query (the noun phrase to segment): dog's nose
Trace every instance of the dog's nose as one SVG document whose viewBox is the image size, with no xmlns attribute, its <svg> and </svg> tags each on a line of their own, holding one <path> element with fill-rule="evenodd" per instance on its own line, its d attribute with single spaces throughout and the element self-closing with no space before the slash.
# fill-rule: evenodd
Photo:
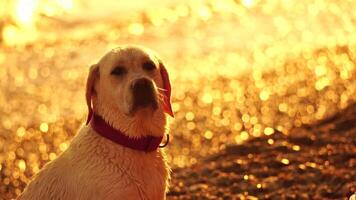
<svg viewBox="0 0 356 200">
<path fill-rule="evenodd" d="M 134 90 L 141 90 L 150 89 L 153 85 L 152 81 L 148 80 L 150 79 L 144 78 L 139 78 L 141 79 L 137 79 L 136 82 L 135 80 L 132 86 Z"/>
<path fill-rule="evenodd" d="M 142 107 L 153 106 L 153 108 L 157 108 L 157 105 L 156 96 L 154 92 L 154 86 L 153 81 L 150 80 L 146 78 L 141 78 L 136 80 L 135 80 L 132 85 L 132 89 L 134 100 L 134 107 Z"/>
</svg>

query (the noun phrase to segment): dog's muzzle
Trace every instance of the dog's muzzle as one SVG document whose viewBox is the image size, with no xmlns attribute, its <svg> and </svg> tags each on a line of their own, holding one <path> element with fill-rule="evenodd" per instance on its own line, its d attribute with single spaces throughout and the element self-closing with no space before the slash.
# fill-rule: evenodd
<svg viewBox="0 0 356 200">
<path fill-rule="evenodd" d="M 133 97 L 133 108 L 132 106 L 133 111 L 137 110 L 139 108 L 143 108 L 151 106 L 154 110 L 158 108 L 157 98 L 154 85 L 152 81 L 146 78 L 141 78 L 136 80 L 135 80 L 131 86 Z"/>
</svg>

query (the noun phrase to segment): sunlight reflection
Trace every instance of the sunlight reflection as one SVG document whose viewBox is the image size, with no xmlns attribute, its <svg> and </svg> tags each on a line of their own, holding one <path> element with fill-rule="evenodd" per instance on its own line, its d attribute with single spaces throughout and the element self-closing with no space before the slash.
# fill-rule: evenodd
<svg viewBox="0 0 356 200">
<path fill-rule="evenodd" d="M 74 4 L 73 0 L 18 0 L 12 1 L 4 0 L 4 16 L 5 22 L 5 26 L 2 31 L 2 36 L 5 43 L 10 46 L 30 43 L 35 41 L 38 39 L 39 35 L 37 27 L 39 22 L 40 18 L 44 16 L 48 16 L 52 17 L 56 15 L 63 14 L 64 11 L 69 11 L 74 8 Z"/>
<path fill-rule="evenodd" d="M 18 0 L 15 7 L 15 12 L 13 12 L 13 17 L 16 22 L 17 23 L 21 26 L 32 26 L 35 20 L 35 12 L 38 6 L 39 0 Z"/>
<path fill-rule="evenodd" d="M 151 5 L 143 4 L 143 10 L 131 11 L 137 5 L 133 2 L 126 2 L 113 14 L 104 12 L 105 17 L 98 17 L 90 5 L 101 5 L 101 1 L 61 0 L 8 0 L 6 5 L 0 1 L 0 6 L 4 6 L 7 13 L 0 13 L 1 46 L 0 51 L 0 150 L 1 190 L 6 192 L 7 197 L 12 198 L 18 194 L 31 175 L 37 172 L 47 162 L 54 159 L 68 148 L 75 132 L 82 124 L 87 111 L 84 101 L 84 83 L 88 68 L 106 49 L 125 43 L 141 44 L 157 50 L 167 62 L 173 89 L 173 107 L 175 118 L 171 126 L 172 143 L 167 147 L 168 160 L 173 167 L 183 167 L 191 165 L 208 156 L 222 151 L 230 145 L 245 145 L 246 141 L 268 137 L 265 143 L 269 147 L 281 145 L 281 150 L 286 148 L 294 153 L 305 150 L 303 145 L 280 143 L 275 137 L 294 134 L 292 130 L 328 117 L 356 100 L 356 66 L 355 4 L 350 1 L 333 2 L 328 0 L 308 1 L 277 0 L 271 1 L 247 0 L 238 1 L 228 0 L 184 1 Z M 285 167 L 294 161 L 288 157 L 280 156 L 275 162 Z M 300 169 L 319 167 L 314 161 L 298 165 Z M 244 174 L 243 179 L 247 181 L 253 179 L 253 174 Z M 264 188 L 264 183 L 255 182 L 254 188 Z"/>
</svg>

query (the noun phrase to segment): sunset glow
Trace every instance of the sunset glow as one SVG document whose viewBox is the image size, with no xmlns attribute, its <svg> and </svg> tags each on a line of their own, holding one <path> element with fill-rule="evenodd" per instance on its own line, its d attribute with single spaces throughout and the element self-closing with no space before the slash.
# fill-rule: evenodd
<svg viewBox="0 0 356 200">
<path fill-rule="evenodd" d="M 76 132 L 83 124 L 87 114 L 87 107 L 84 96 L 85 84 L 90 66 L 96 63 L 105 52 L 122 44 L 139 44 L 157 51 L 167 68 L 172 85 L 172 106 L 175 116 L 170 127 L 170 144 L 165 148 L 170 166 L 177 171 L 170 195 L 180 197 L 201 191 L 202 196 L 194 196 L 199 199 L 209 192 L 223 193 L 227 190 L 238 199 L 264 197 L 271 200 L 282 193 L 293 192 L 295 184 L 309 193 L 313 187 L 318 194 L 315 199 L 344 198 L 355 190 L 355 140 L 354 115 L 351 111 L 356 101 L 356 2 L 348 0 L 343 1 L 321 0 L 279 0 L 267 1 L 257 0 L 151 1 L 80 0 L 6 0 L 0 4 L 0 39 L 0 176 L 0 200 L 4 196 L 8 199 L 15 198 L 29 181 L 31 176 L 36 173 L 48 162 L 55 159 L 63 152 L 68 149 Z M 330 186 L 321 184 L 330 177 Z M 315 197 L 293 195 L 297 199 Z M 332 191 L 336 182 L 344 183 Z M 184 184 L 196 184 L 187 188 Z"/>
</svg>

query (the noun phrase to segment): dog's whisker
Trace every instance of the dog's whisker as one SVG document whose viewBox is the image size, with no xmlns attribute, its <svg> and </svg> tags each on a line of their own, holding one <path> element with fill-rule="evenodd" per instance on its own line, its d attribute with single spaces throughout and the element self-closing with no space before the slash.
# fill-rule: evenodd
<svg viewBox="0 0 356 200">
<path fill-rule="evenodd" d="M 167 89 L 162 88 L 158 87 L 156 88 L 160 91 L 167 91 Z"/>
</svg>

